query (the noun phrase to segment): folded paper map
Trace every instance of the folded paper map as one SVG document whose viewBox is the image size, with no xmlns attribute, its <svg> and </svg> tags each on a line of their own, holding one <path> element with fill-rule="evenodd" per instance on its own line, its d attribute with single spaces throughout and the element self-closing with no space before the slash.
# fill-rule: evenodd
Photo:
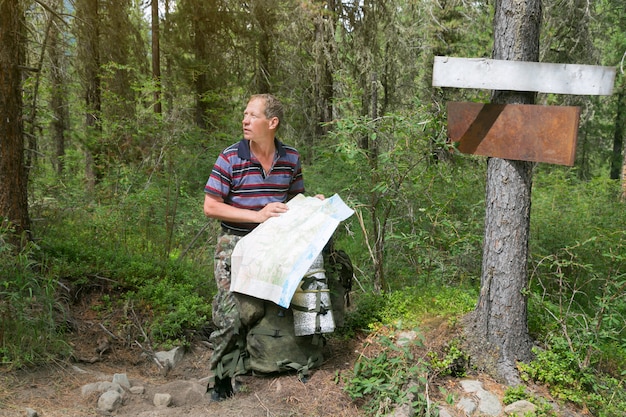
<svg viewBox="0 0 626 417">
<path fill-rule="evenodd" d="M 231 291 L 241 293 L 271 301 L 287 309 L 302 278 L 333 234 L 340 222 L 351 216 L 354 212 L 341 199 L 337 194 L 324 200 L 299 194 L 288 202 L 289 210 L 278 217 L 270 218 L 240 240 L 235 247 L 231 259 Z"/>
</svg>

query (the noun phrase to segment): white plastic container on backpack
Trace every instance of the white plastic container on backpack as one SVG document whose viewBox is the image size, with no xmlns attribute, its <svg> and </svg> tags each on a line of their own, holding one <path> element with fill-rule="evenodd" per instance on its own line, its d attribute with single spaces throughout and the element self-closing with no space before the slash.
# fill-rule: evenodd
<svg viewBox="0 0 626 417">
<path fill-rule="evenodd" d="M 291 301 L 291 306 L 293 311 L 295 332 L 296 336 L 303 336 L 315 334 L 331 333 L 335 330 L 335 326 L 330 298 L 330 292 L 325 274 L 323 258 L 321 253 L 315 260 L 309 270 L 305 275 L 299 287 L 296 291 Z"/>
</svg>

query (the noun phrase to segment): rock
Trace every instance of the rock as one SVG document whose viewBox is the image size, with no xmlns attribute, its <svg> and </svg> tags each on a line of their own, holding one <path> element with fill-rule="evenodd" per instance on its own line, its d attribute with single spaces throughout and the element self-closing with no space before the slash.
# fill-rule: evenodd
<svg viewBox="0 0 626 417">
<path fill-rule="evenodd" d="M 145 387 L 143 386 L 133 386 L 131 387 L 130 388 L 130 392 L 133 394 L 141 395 L 142 394 L 145 392 Z"/>
<path fill-rule="evenodd" d="M 504 411 L 506 415 L 516 415 L 525 416 L 529 414 L 535 415 L 537 407 L 533 404 L 528 401 L 524 400 L 520 400 L 513 403 L 505 407 Z"/>
<path fill-rule="evenodd" d="M 176 380 L 160 386 L 160 391 L 169 393 L 174 403 L 179 404 L 187 404 L 185 405 L 193 404 L 205 401 L 206 386 L 193 381 Z"/>
<path fill-rule="evenodd" d="M 122 373 L 123 374 L 114 374 L 112 382 L 115 384 L 116 383 L 123 388 L 127 390 L 130 389 L 131 385 L 129 380 L 126 374 Z"/>
<path fill-rule="evenodd" d="M 410 404 L 402 404 L 394 409 L 391 413 L 387 414 L 386 417 L 412 417 L 414 416 L 414 412 Z"/>
<path fill-rule="evenodd" d="M 412 331 L 403 331 L 399 333 L 398 332 L 396 344 L 397 346 L 402 347 L 409 345 L 418 337 L 418 333 L 416 331 L 410 330 Z"/>
<path fill-rule="evenodd" d="M 167 368 L 170 369 L 174 368 L 182 359 L 184 355 L 184 349 L 181 347 L 177 347 L 167 352 L 161 351 L 155 353 L 157 360 Z"/>
<path fill-rule="evenodd" d="M 484 415 L 489 416 L 499 416 L 502 410 L 502 407 L 498 397 L 492 393 L 485 390 L 478 391 L 476 394 L 480 400 L 478 408 L 480 412 Z"/>
<path fill-rule="evenodd" d="M 464 397 L 458 402 L 459 403 L 455 406 L 465 414 L 463 415 L 472 415 L 472 413 L 476 410 L 477 406 L 476 402 L 470 398 L 466 397 Z"/>
<path fill-rule="evenodd" d="M 29 417 L 38 417 L 38 413 L 34 409 L 28 408 L 25 409 L 26 413 L 26 416 Z"/>
<path fill-rule="evenodd" d="M 77 373 L 82 374 L 86 374 L 89 372 L 77 366 L 73 365 L 71 369 Z"/>
<path fill-rule="evenodd" d="M 171 395 L 166 393 L 158 393 L 154 395 L 153 402 L 156 407 L 161 408 L 169 407 L 172 401 Z"/>
<path fill-rule="evenodd" d="M 94 383 L 90 383 L 82 386 L 81 389 L 81 395 L 83 396 L 87 396 L 94 392 L 100 392 L 98 388 L 100 383 L 96 382 Z"/>
<path fill-rule="evenodd" d="M 102 394 L 98 400 L 98 404 L 97 406 L 99 410 L 107 412 L 111 412 L 116 410 L 122 403 L 122 397 L 120 393 L 116 391 L 112 390 L 113 391 L 107 391 Z"/>
<path fill-rule="evenodd" d="M 108 391 L 115 391 L 121 394 L 124 390 L 119 384 L 111 382 L 104 381 L 100 382 L 90 383 L 85 385 L 81 388 L 81 392 L 82 396 L 87 396 L 95 392 L 102 393 Z"/>
<path fill-rule="evenodd" d="M 460 384 L 464 391 L 468 393 L 474 393 L 480 391 L 484 390 L 483 389 L 482 383 L 480 381 L 472 380 L 461 380 Z"/>
<path fill-rule="evenodd" d="M 443 407 L 439 407 L 439 417 L 452 417 L 452 415 L 447 409 Z"/>
<path fill-rule="evenodd" d="M 498 397 L 492 393 L 484 389 L 482 384 L 480 381 L 472 380 L 461 380 L 460 384 L 464 391 L 469 394 L 473 394 L 477 400 L 472 399 L 465 397 L 457 404 L 457 408 L 463 410 L 466 414 L 471 415 L 477 408 L 481 415 L 490 416 L 498 416 L 502 411 L 502 407 Z"/>
</svg>

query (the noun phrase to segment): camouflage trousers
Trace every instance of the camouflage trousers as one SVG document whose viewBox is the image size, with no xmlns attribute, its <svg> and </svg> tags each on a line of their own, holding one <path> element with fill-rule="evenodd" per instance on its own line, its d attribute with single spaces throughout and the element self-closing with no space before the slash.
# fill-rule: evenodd
<svg viewBox="0 0 626 417">
<path fill-rule="evenodd" d="M 245 350 L 245 342 L 246 334 L 242 326 L 237 300 L 230 290 L 231 278 L 231 256 L 235 246 L 242 237 L 229 234 L 221 234 L 218 238 L 216 247 L 214 263 L 214 275 L 217 286 L 217 293 L 213 301 L 212 308 L 213 321 L 216 328 L 210 336 L 209 340 L 213 347 L 213 352 L 210 362 L 210 368 L 218 378 L 234 377 L 242 367 L 239 363 L 241 355 Z"/>
</svg>

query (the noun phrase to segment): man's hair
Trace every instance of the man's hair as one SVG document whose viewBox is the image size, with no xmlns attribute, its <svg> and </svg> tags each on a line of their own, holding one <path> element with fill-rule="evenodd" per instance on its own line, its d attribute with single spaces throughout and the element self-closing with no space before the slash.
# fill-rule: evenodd
<svg viewBox="0 0 626 417">
<path fill-rule="evenodd" d="M 264 114 L 266 118 L 270 119 L 274 117 L 277 117 L 279 121 L 279 127 L 284 117 L 284 109 L 283 105 L 280 100 L 271 94 L 255 94 L 250 97 L 249 101 L 256 99 L 260 99 L 264 100 L 265 104 L 265 109 Z"/>
</svg>

